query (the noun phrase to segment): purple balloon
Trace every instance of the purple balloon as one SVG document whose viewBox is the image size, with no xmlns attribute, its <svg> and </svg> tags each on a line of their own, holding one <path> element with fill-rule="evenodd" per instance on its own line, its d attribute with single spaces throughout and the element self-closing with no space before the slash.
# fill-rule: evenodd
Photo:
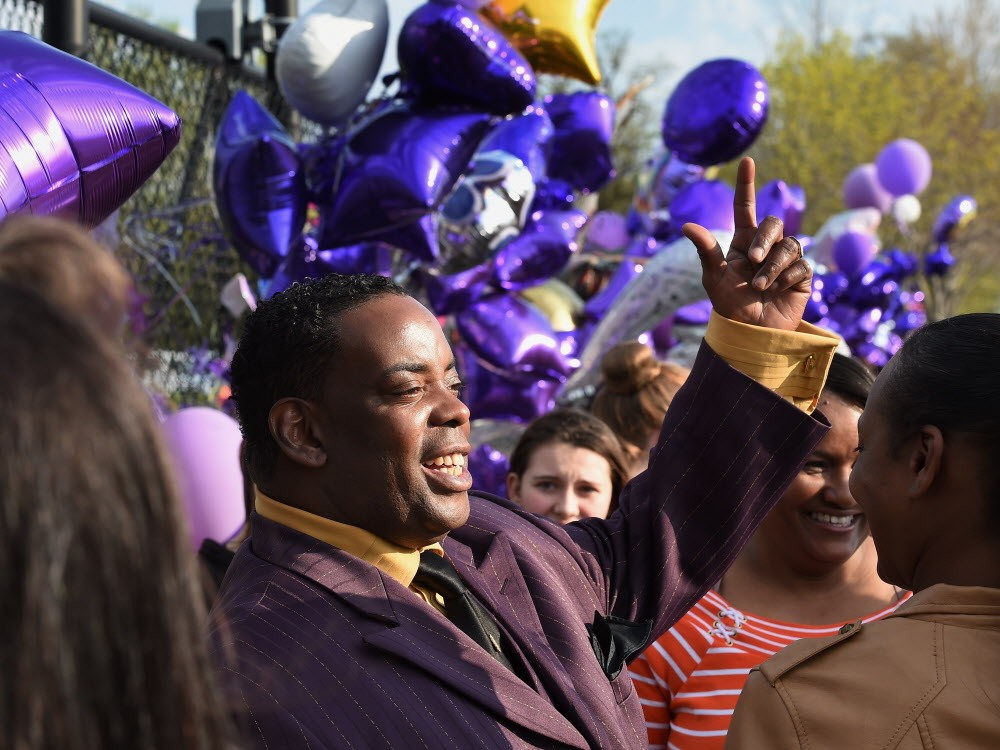
<svg viewBox="0 0 1000 750">
<path fill-rule="evenodd" d="M 545 98 L 545 106 L 555 128 L 548 165 L 548 173 L 550 177 L 564 180 L 579 191 L 596 191 L 615 176 L 611 145 L 615 121 L 615 103 L 608 95 L 600 92 L 579 92 L 570 94 L 554 94 Z"/>
<path fill-rule="evenodd" d="M 438 214 L 426 214 L 414 223 L 388 228 L 380 232 L 375 232 L 370 241 L 376 241 L 389 246 L 401 249 L 416 260 L 427 263 L 434 263 L 439 260 L 441 252 L 438 240 Z"/>
<path fill-rule="evenodd" d="M 949 246 L 945 243 L 940 243 L 936 249 L 924 257 L 924 273 L 928 276 L 944 276 L 948 274 L 956 262 L 956 260 L 950 252 Z"/>
<path fill-rule="evenodd" d="M 509 295 L 503 295 L 480 301 L 456 316 L 456 327 L 466 345 L 487 364 L 506 373 L 530 374 L 539 377 L 564 378 L 570 373 L 570 366 L 559 348 L 559 343 L 548 320 L 534 307 Z"/>
<path fill-rule="evenodd" d="M 327 204 L 331 201 L 336 188 L 337 178 L 337 166 L 346 141 L 340 135 L 333 137 L 327 137 L 314 144 L 300 144 L 300 152 L 302 160 L 302 170 L 306 183 L 306 187 L 309 200 L 321 205 Z"/>
<path fill-rule="evenodd" d="M 372 239 L 386 240 L 383 235 L 389 230 L 418 222 L 439 205 L 468 167 L 474 153 L 490 122 L 486 113 L 431 111 L 404 104 L 398 104 L 387 108 L 360 124 L 350 133 L 341 163 L 342 175 L 337 191 L 329 206 L 321 207 L 320 245 L 335 247 Z"/>
<path fill-rule="evenodd" d="M 703 326 L 708 325 L 711 313 L 713 308 L 711 302 L 705 299 L 683 306 L 676 311 L 673 317 L 673 324 L 695 326 Z"/>
<path fill-rule="evenodd" d="M 517 236 L 501 247 L 495 258 L 495 278 L 498 286 L 509 291 L 516 291 L 539 283 L 562 271 L 577 248 L 576 236 L 586 221 L 586 215 L 583 211 L 567 212 L 548 211 L 535 213 L 530 224 Z"/>
<path fill-rule="evenodd" d="M 768 215 L 774 216 L 782 220 L 784 225 L 784 234 L 789 235 L 796 235 L 801 227 L 801 220 L 806 207 L 805 194 L 801 186 L 789 186 L 784 181 L 775 180 L 766 184 L 756 192 L 758 222 Z"/>
<path fill-rule="evenodd" d="M 650 187 L 648 199 L 652 209 L 665 209 L 680 189 L 692 183 L 704 179 L 705 168 L 701 166 L 687 163 L 671 152 L 666 152 L 655 168 Z"/>
<path fill-rule="evenodd" d="M 656 254 L 657 251 L 663 247 L 663 243 L 655 236 L 636 235 L 631 241 L 625 249 L 625 256 L 636 258 L 649 258 Z"/>
<path fill-rule="evenodd" d="M 871 262 L 877 250 L 876 239 L 870 235 L 858 232 L 849 231 L 839 236 L 834 244 L 833 253 L 833 259 L 840 271 L 848 277 L 854 277 Z"/>
<path fill-rule="evenodd" d="M 476 419 L 500 419 L 526 423 L 551 410 L 554 406 L 554 396 L 561 383 L 559 379 L 505 373 L 496 371 L 467 351 L 459 347 L 459 362 L 463 385 L 463 399 Z"/>
<path fill-rule="evenodd" d="M 509 459 L 503 452 L 494 448 L 487 442 L 474 448 L 468 457 L 468 463 L 469 471 L 473 479 L 473 489 L 494 494 L 502 497 L 506 497 L 506 476 L 509 471 Z"/>
<path fill-rule="evenodd" d="M 667 102 L 662 125 L 662 136 L 665 146 L 686 162 L 706 167 L 729 161 L 743 152 L 754 142 L 766 123 L 769 106 L 769 87 L 761 72 L 745 61 L 730 59 L 719 59 L 704 63 L 687 74 L 676 87 Z"/>
<path fill-rule="evenodd" d="M 443 5 L 428 3 L 416 8 L 405 21 L 398 37 L 398 56 L 403 80 L 408 88 L 428 103 L 469 105 L 496 114 L 509 114 L 524 110 L 534 99 L 537 83 L 534 72 L 527 60 L 515 49 L 501 32 L 474 11 L 457 5 Z"/>
<path fill-rule="evenodd" d="M 926 149 L 919 143 L 911 139 L 897 139 L 888 144 L 880 151 L 875 163 L 878 179 L 884 189 L 894 196 L 910 194 L 918 194 L 925 189 L 932 176 L 932 160 Z"/>
<path fill-rule="evenodd" d="M 949 242 L 952 238 L 952 234 L 958 229 L 962 227 L 975 216 L 978 208 L 975 199 L 967 195 L 958 195 L 953 198 L 941 211 L 936 218 L 933 226 L 932 233 L 933 239 L 939 243 Z"/>
<path fill-rule="evenodd" d="M 571 208 L 575 200 L 575 195 L 573 187 L 567 181 L 559 179 L 545 178 L 536 182 L 535 197 L 531 207 L 531 211 L 542 210 L 567 210 Z"/>
<path fill-rule="evenodd" d="M 845 179 L 842 186 L 842 195 L 845 205 L 851 209 L 874 207 L 883 213 L 887 213 L 891 207 L 893 196 L 880 184 L 875 164 L 863 164 L 854 168 Z"/>
<path fill-rule="evenodd" d="M 52 214 L 95 227 L 119 208 L 156 170 L 180 140 L 181 122 L 176 113 L 150 96 L 118 78 L 78 58 L 54 48 L 20 31 L 0 31 L 0 72 L 5 80 L 0 90 L 0 219 L 16 213 Z"/>
<path fill-rule="evenodd" d="M 693 222 L 712 230 L 734 232 L 733 203 L 735 192 L 731 186 L 719 180 L 704 180 L 689 184 L 680 190 L 671 202 L 669 210 L 674 228 L 679 231 L 684 223 Z"/>
<path fill-rule="evenodd" d="M 259 285 L 260 299 L 268 299 L 275 294 L 285 290 L 293 284 L 311 278 L 318 278 L 323 276 L 331 270 L 320 260 L 315 241 L 311 236 L 298 241 L 292 251 L 287 254 L 270 278 L 262 279 Z"/>
<path fill-rule="evenodd" d="M 436 315 L 445 315 L 464 310 L 481 299 L 489 292 L 493 291 L 490 286 L 493 276 L 493 262 L 489 262 L 450 275 L 440 274 L 424 274 L 424 284 L 430 306 Z"/>
<path fill-rule="evenodd" d="M 479 147 L 479 152 L 496 151 L 503 151 L 513 155 L 521 160 L 537 182 L 546 176 L 549 145 L 555 131 L 551 119 L 543 107 L 536 105 L 523 114 L 504 119 L 484 138 Z"/>
<path fill-rule="evenodd" d="M 328 272 L 333 272 L 343 274 L 373 274 L 387 276 L 392 275 L 392 253 L 391 248 L 381 243 L 374 242 L 338 248 L 321 250 L 316 253 L 318 263 Z"/>
<path fill-rule="evenodd" d="M 303 230 L 306 212 L 306 190 L 298 149 L 280 122 L 246 92 L 238 91 L 224 114 L 217 136 L 213 172 L 213 187 L 221 221 L 226 232 L 237 251 L 258 274 L 265 278 L 271 276 Z"/>
</svg>

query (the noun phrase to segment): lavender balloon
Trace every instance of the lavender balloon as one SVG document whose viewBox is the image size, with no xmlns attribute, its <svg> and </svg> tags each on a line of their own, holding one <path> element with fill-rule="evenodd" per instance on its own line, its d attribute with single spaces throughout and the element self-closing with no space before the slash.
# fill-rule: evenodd
<svg viewBox="0 0 1000 750">
<path fill-rule="evenodd" d="M 879 182 L 890 193 L 895 196 L 911 194 L 916 195 L 925 189 L 932 176 L 932 166 L 931 157 L 923 146 L 914 140 L 905 138 L 896 140 L 888 144 L 880 151 L 875 163 Z"/>
<path fill-rule="evenodd" d="M 360 124 L 349 134 L 341 164 L 342 176 L 337 191 L 329 205 L 321 207 L 320 245 L 328 247 L 347 245 L 370 239 L 377 239 L 388 230 L 417 222 L 438 206 L 467 168 L 479 142 L 489 126 L 489 116 L 484 113 L 437 111 L 404 104 L 397 104 L 383 110 Z"/>
<path fill-rule="evenodd" d="M 775 216 L 783 221 L 785 235 L 794 235 L 798 233 L 801 227 L 801 220 L 806 207 L 805 193 L 801 186 L 790 186 L 782 180 L 775 180 L 767 183 L 757 191 L 756 197 L 757 203 L 757 216 L 758 222 L 767 216 Z"/>
<path fill-rule="evenodd" d="M 707 167 L 731 160 L 747 149 L 756 139 L 766 123 L 769 105 L 769 89 L 763 75 L 750 63 L 733 59 L 718 59 L 704 63 L 687 74 L 676 87 L 667 102 L 662 125 L 662 135 L 665 146 L 686 162 Z"/>
<path fill-rule="evenodd" d="M 610 145 L 615 123 L 615 103 L 609 96 L 600 92 L 578 92 L 571 94 L 556 94 L 546 97 L 545 106 L 555 128 L 548 168 L 549 177 L 564 180 L 579 191 L 596 191 L 615 176 Z"/>
<path fill-rule="evenodd" d="M 842 186 L 842 197 L 845 205 L 851 209 L 857 209 L 870 207 L 878 209 L 882 213 L 887 213 L 891 207 L 893 196 L 884 188 L 879 180 L 877 170 L 874 164 L 863 164 L 854 168 L 846 177 Z"/>
<path fill-rule="evenodd" d="M 463 340 L 475 354 L 491 366 L 505 372 L 561 379 L 569 374 L 570 366 L 560 349 L 551 325 L 541 312 L 524 302 L 509 295 L 502 295 L 478 302 L 456 316 L 456 327 Z"/>
<path fill-rule="evenodd" d="M 0 91 L 0 218 L 17 213 L 54 214 L 95 227 L 108 217 L 152 175 L 180 140 L 181 121 L 176 113 L 150 96 L 110 74 L 78 58 L 58 50 L 22 32 L 0 30 L 0 71 L 5 79 Z"/>
<path fill-rule="evenodd" d="M 849 277 L 857 275 L 873 258 L 877 250 L 877 242 L 873 236 L 860 232 L 848 231 L 838 237 L 834 243 L 833 252 L 833 259 L 838 269 Z"/>
<path fill-rule="evenodd" d="M 297 147 L 280 122 L 247 93 L 241 91 L 236 93 L 224 115 L 217 134 L 213 174 L 213 185 L 220 218 L 233 246 L 260 276 L 267 278 L 273 274 L 295 240 L 303 232 L 306 210 L 306 188 Z"/>
<path fill-rule="evenodd" d="M 685 223 L 692 222 L 714 230 L 734 232 L 733 203 L 735 192 L 731 186 L 718 180 L 704 180 L 692 183 L 680 189 L 670 204 L 669 210 L 673 226 L 677 231 Z"/>
<path fill-rule="evenodd" d="M 410 90 L 429 103 L 464 104 L 497 114 L 508 114 L 524 110 L 534 99 L 537 84 L 534 72 L 525 58 L 510 44 L 502 33 L 474 11 L 458 5 L 427 3 L 414 10 L 404 23 L 398 37 L 398 57 L 404 82 Z"/>
</svg>

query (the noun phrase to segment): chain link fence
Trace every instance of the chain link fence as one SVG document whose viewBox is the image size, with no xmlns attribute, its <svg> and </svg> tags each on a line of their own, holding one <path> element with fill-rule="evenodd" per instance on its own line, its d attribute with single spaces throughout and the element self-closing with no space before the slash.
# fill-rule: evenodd
<svg viewBox="0 0 1000 750">
<path fill-rule="evenodd" d="M 213 400 L 215 390 L 204 372 L 191 371 L 191 356 L 179 356 L 179 352 L 201 351 L 200 360 L 222 355 L 235 321 L 219 302 L 220 289 L 239 271 L 255 282 L 255 275 L 223 237 L 212 199 L 211 174 L 216 131 L 231 98 L 238 90 L 245 90 L 283 122 L 295 138 L 312 135 L 311 123 L 300 121 L 281 96 L 278 86 L 260 70 L 226 60 L 218 50 L 199 44 L 116 11 L 90 3 L 86 60 L 154 97 L 178 113 L 183 122 L 181 143 L 141 189 L 99 231 L 100 239 L 114 248 L 132 273 L 143 297 L 144 339 L 153 351 L 171 352 L 160 357 L 156 378 L 177 406 Z M 0 28 L 24 31 L 41 39 L 44 16 L 43 3 L 30 0 L 0 0 Z"/>
</svg>

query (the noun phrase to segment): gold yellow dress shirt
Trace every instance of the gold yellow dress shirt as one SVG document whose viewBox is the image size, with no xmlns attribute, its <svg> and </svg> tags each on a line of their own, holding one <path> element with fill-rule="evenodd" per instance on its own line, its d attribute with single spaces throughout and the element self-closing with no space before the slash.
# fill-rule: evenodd
<svg viewBox="0 0 1000 750">
<path fill-rule="evenodd" d="M 286 526 L 324 542 L 375 566 L 386 574 L 411 590 L 440 611 L 444 612 L 443 601 L 439 595 L 413 586 L 413 580 L 419 567 L 421 551 L 431 550 L 444 557 L 444 552 L 440 544 L 434 544 L 419 550 L 402 547 L 381 538 L 364 529 L 330 520 L 275 500 L 256 490 L 255 511 L 263 517 Z"/>
<path fill-rule="evenodd" d="M 807 413 L 811 413 L 815 408 L 835 352 L 841 341 L 840 336 L 803 321 L 796 331 L 785 331 L 740 323 L 723 317 L 712 311 L 704 339 L 714 351 L 732 366 L 782 396 Z"/>
</svg>

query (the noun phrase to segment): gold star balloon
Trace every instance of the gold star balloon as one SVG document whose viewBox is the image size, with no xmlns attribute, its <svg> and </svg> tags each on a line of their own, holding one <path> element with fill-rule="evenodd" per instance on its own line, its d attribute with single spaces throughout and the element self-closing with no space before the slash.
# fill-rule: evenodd
<svg viewBox="0 0 1000 750">
<path fill-rule="evenodd" d="M 594 86 L 601 81 L 601 74 L 595 48 L 595 29 L 600 16 L 609 0 L 492 0 L 479 11 L 500 28 L 508 39 L 528 60 L 536 72 L 569 76 Z"/>
</svg>

